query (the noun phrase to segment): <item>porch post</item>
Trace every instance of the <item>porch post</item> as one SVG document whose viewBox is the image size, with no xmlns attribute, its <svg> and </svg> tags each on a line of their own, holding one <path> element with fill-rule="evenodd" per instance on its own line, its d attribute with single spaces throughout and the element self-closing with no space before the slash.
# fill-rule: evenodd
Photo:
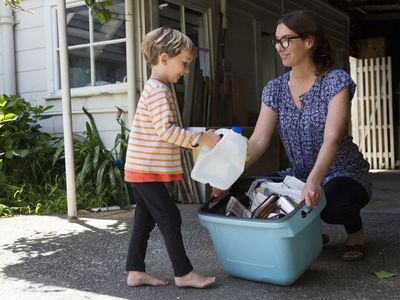
<svg viewBox="0 0 400 300">
<path fill-rule="evenodd" d="M 128 83 L 127 92 L 127 98 L 128 118 L 127 123 L 128 129 L 132 122 L 136 106 L 137 99 L 136 98 L 136 86 L 135 65 L 134 61 L 135 55 L 135 47 L 134 43 L 135 39 L 134 24 L 134 0 L 125 0 L 125 10 L 126 20 L 125 18 L 126 26 L 125 24 L 126 32 L 126 52 L 127 74 L 127 85 Z"/>
<path fill-rule="evenodd" d="M 69 77 L 68 49 L 66 23 L 66 0 L 57 0 L 58 21 L 58 25 L 60 56 L 60 66 L 61 88 L 62 97 L 63 119 L 64 143 L 65 156 L 66 178 L 67 197 L 68 217 L 69 220 L 77 218 L 76 192 L 75 181 L 73 146 L 72 129 L 71 104 Z"/>
<path fill-rule="evenodd" d="M 4 1 L 0 1 L 0 29 L 1 35 L 0 44 L 2 55 L 2 61 L 1 61 L 3 72 L 3 86 L 4 90 L 0 92 L 9 95 L 16 95 L 15 65 L 14 35 L 14 18 L 12 8 L 8 6 L 5 6 Z"/>
</svg>

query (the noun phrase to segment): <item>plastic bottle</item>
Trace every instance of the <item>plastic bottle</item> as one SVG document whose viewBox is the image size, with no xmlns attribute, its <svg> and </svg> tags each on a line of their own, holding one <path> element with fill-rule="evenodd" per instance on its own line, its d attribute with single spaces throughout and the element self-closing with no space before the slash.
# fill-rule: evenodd
<svg viewBox="0 0 400 300">
<path fill-rule="evenodd" d="M 211 150 L 207 147 L 203 146 L 202 147 L 192 171 L 191 176 L 193 179 L 202 183 L 208 183 L 213 187 L 223 190 L 227 190 L 240 176 L 243 172 L 246 159 L 247 149 L 247 139 L 241 135 L 242 131 L 240 127 L 232 127 L 232 129 L 222 128 L 215 131 L 216 134 L 220 134 L 222 136 L 218 143 Z"/>
</svg>

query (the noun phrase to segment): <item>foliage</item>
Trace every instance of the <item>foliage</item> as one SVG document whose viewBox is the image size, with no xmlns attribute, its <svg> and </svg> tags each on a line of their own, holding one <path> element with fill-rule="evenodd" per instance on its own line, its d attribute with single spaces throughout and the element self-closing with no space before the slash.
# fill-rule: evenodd
<svg viewBox="0 0 400 300">
<path fill-rule="evenodd" d="M 57 175 L 63 173 L 63 164 L 58 161 L 53 163 L 53 155 L 57 146 L 60 142 L 60 139 L 51 136 L 47 133 L 42 132 L 39 121 L 49 117 L 42 114 L 52 107 L 48 107 L 38 106 L 34 107 L 29 103 L 17 96 L 10 96 L 2 95 L 0 99 L 0 201 L 0 215 L 17 213 L 30 213 L 34 211 L 40 211 L 40 205 L 38 205 L 42 199 L 54 194 L 54 186 L 65 185 L 64 180 Z M 59 194 L 62 195 L 62 189 L 58 189 Z"/>
<path fill-rule="evenodd" d="M 125 133 L 125 129 L 121 126 L 121 132 L 116 136 L 112 150 L 107 150 L 100 136 L 93 116 L 83 107 L 83 111 L 89 117 L 89 122 L 86 122 L 86 131 L 83 136 L 74 135 L 74 158 L 76 173 L 76 185 L 77 191 L 91 191 L 91 194 L 97 201 L 106 205 L 118 205 L 123 208 L 129 207 L 131 203 L 131 193 L 129 185 L 124 181 L 123 172 L 123 159 L 125 156 L 127 145 L 127 137 Z M 63 155 L 62 144 L 61 147 L 57 152 L 59 156 Z"/>
<path fill-rule="evenodd" d="M 39 121 L 47 118 L 50 116 L 43 116 L 44 112 L 51 108 L 51 106 L 46 107 L 40 106 L 33 107 L 30 103 L 26 102 L 17 96 L 0 96 L 0 127 L 1 131 L 0 136 L 0 159 L 3 157 L 9 161 L 15 156 L 22 158 L 36 156 L 48 156 L 49 144 L 55 141 L 49 134 L 41 132 Z M 12 165 L 16 166 L 14 160 Z"/>
<path fill-rule="evenodd" d="M 39 121 L 48 117 L 42 114 L 52 107 L 34 106 L 17 96 L 0 96 L 0 216 L 10 216 L 16 214 L 65 213 L 67 205 L 65 168 L 64 161 L 64 144 L 62 139 L 53 137 L 46 133 L 42 132 Z M 91 122 L 86 124 L 87 131 L 84 136 L 74 135 L 74 159 L 76 164 L 77 202 L 78 209 L 84 209 L 116 204 L 126 208 L 131 203 L 129 187 L 123 180 L 123 163 L 121 158 L 125 156 L 127 144 L 125 130 L 121 125 L 121 132 L 117 135 L 113 149 L 107 151 L 100 137 L 93 116 L 84 109 Z"/>
<path fill-rule="evenodd" d="M 101 1 L 97 0 L 85 0 L 85 2 L 86 6 L 90 8 L 91 10 L 92 15 L 96 17 L 98 21 L 102 23 L 102 24 L 106 23 L 111 20 L 112 14 L 110 8 L 109 8 L 112 4 L 112 0 L 105 0 Z M 19 9 L 27 12 L 31 12 L 29 10 L 25 9 L 21 6 L 22 0 L 3 0 L 5 4 L 6 5 L 11 7 L 15 9 Z"/>
<path fill-rule="evenodd" d="M 109 22 L 112 16 L 111 12 L 109 8 L 112 4 L 112 0 L 106 0 L 102 1 L 94 0 L 85 0 L 85 5 L 91 9 L 92 16 L 93 15 L 96 17 L 99 22 L 103 24 Z"/>
</svg>

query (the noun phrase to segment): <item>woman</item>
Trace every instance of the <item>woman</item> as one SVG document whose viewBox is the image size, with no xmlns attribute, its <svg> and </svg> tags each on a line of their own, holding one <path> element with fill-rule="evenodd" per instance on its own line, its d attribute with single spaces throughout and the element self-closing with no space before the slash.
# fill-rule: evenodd
<svg viewBox="0 0 400 300">
<path fill-rule="evenodd" d="M 334 63 L 330 45 L 316 19 L 306 11 L 296 11 L 283 16 L 277 24 L 275 37 L 272 41 L 281 58 L 283 64 L 289 71 L 268 83 L 263 91 L 261 109 L 255 129 L 249 140 L 249 159 L 247 167 L 256 162 L 267 149 L 276 125 L 287 154 L 293 168 L 279 172 L 281 176 L 292 175 L 306 182 L 301 195 L 301 201 L 305 201 L 307 206 L 313 208 L 319 201 L 323 188 L 328 204 L 321 214 L 322 220 L 327 223 L 344 225 L 347 233 L 346 248 L 340 257 L 347 262 L 364 258 L 364 239 L 362 221 L 360 215 L 361 208 L 367 204 L 371 195 L 371 185 L 368 178 L 369 164 L 363 158 L 357 147 L 347 133 L 347 127 L 350 115 L 350 102 L 355 92 L 355 84 L 344 70 L 333 69 Z"/>
</svg>

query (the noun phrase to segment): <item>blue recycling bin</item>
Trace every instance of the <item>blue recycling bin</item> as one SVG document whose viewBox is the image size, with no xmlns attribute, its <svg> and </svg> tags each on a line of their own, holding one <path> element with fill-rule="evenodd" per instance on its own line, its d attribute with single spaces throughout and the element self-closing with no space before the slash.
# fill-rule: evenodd
<svg viewBox="0 0 400 300">
<path fill-rule="evenodd" d="M 207 228 L 216 251 L 217 256 L 224 272 L 234 276 L 246 279 L 280 285 L 291 285 L 306 271 L 319 255 L 322 249 L 322 234 L 320 213 L 326 205 L 326 200 L 323 195 L 320 202 L 314 209 L 310 210 L 303 204 L 298 206 L 294 211 L 280 219 L 274 220 L 248 219 L 231 216 L 225 216 L 222 212 L 230 196 L 216 204 L 211 200 L 199 207 L 198 216 L 203 227 Z"/>
</svg>

